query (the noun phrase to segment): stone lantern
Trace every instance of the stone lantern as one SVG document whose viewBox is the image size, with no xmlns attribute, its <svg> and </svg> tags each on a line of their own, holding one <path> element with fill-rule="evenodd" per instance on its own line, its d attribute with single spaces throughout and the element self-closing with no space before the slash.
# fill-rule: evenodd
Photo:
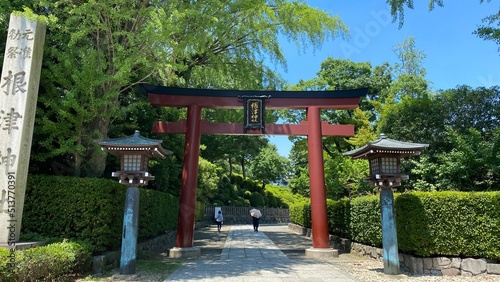
<svg viewBox="0 0 500 282">
<path fill-rule="evenodd" d="M 138 225 L 139 197 L 139 186 L 147 185 L 149 180 L 154 180 L 154 177 L 148 171 L 148 160 L 153 157 L 165 158 L 167 154 L 171 154 L 173 152 L 164 149 L 161 145 L 162 140 L 157 140 L 146 138 L 140 135 L 138 130 L 133 135 L 120 138 L 95 140 L 95 142 L 102 146 L 102 149 L 121 159 L 121 171 L 113 172 L 111 176 L 119 178 L 119 183 L 129 186 L 126 193 L 125 208 L 123 222 L 123 228 L 120 267 L 120 274 L 134 274 L 136 267 L 136 252 Z"/>
<path fill-rule="evenodd" d="M 400 186 L 402 180 L 408 180 L 408 175 L 401 174 L 400 167 L 400 158 L 418 154 L 429 145 L 418 143 L 411 143 L 394 140 L 386 137 L 385 134 L 381 134 L 378 140 L 371 142 L 360 148 L 344 153 L 343 155 L 352 157 L 354 159 L 366 159 L 369 161 L 370 175 L 364 179 L 374 186 L 381 188 L 380 197 L 382 229 L 383 258 L 384 262 L 384 274 L 399 274 L 399 261 L 397 237 L 394 214 L 394 198 L 392 188 Z"/>
</svg>

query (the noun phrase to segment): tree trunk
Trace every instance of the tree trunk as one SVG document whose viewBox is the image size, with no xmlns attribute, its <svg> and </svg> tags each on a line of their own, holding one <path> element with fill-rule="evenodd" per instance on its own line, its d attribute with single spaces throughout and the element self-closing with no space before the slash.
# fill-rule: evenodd
<svg viewBox="0 0 500 282">
<path fill-rule="evenodd" d="M 241 165 L 242 169 L 243 179 L 246 179 L 245 162 L 244 158 L 241 158 Z"/>
<path fill-rule="evenodd" d="M 84 154 L 86 157 L 86 162 L 82 163 L 82 176 L 87 177 L 101 177 L 106 167 L 106 160 L 107 154 L 102 152 L 100 145 L 96 144 L 93 139 L 106 139 L 108 134 L 109 126 L 110 122 L 110 118 L 104 117 L 99 117 L 88 123 L 88 131 L 86 135 L 90 137 L 82 141 L 87 150 Z M 92 136 L 96 136 L 96 138 L 89 138 Z"/>
</svg>

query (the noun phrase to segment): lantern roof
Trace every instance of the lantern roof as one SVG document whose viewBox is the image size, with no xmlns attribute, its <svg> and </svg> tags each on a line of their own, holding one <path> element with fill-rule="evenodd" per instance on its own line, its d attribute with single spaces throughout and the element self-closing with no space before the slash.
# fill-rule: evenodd
<svg viewBox="0 0 500 282">
<path fill-rule="evenodd" d="M 95 140 L 95 142 L 102 146 L 103 149 L 116 156 L 119 156 L 121 152 L 135 152 L 143 154 L 149 155 L 149 157 L 156 157 L 165 158 L 165 156 L 172 153 L 172 151 L 166 150 L 161 146 L 162 140 L 151 139 L 144 137 L 140 135 L 137 129 L 134 134 L 129 136 L 117 138 L 109 139 L 103 139 Z"/>
<path fill-rule="evenodd" d="M 343 153 L 344 156 L 349 156 L 355 159 L 358 158 L 369 158 L 375 155 L 383 154 L 386 155 L 397 155 L 400 157 L 404 157 L 418 154 L 427 147 L 429 146 L 429 144 L 417 143 L 413 143 L 400 141 L 388 138 L 385 134 L 380 134 L 380 138 L 375 141 L 371 142 L 364 146 L 360 148 Z"/>
</svg>

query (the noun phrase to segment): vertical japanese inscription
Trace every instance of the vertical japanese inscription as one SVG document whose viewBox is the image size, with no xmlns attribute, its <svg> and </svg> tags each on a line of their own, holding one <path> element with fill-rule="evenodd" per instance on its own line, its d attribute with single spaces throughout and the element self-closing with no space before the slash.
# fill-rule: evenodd
<svg viewBox="0 0 500 282">
<path fill-rule="evenodd" d="M 248 103 L 247 109 L 248 113 L 247 114 L 248 120 L 247 124 L 250 126 L 261 126 L 262 124 L 262 99 L 248 99 L 247 103 Z"/>
<path fill-rule="evenodd" d="M 15 260 L 15 245 L 19 238 L 19 233 L 22 222 L 22 216 L 32 137 L 43 53 L 43 46 L 45 38 L 45 25 L 31 21 L 16 15 L 11 15 L 7 35 L 2 72 L 0 76 L 0 244 L 7 244 L 11 250 L 10 263 L 12 267 Z"/>
</svg>

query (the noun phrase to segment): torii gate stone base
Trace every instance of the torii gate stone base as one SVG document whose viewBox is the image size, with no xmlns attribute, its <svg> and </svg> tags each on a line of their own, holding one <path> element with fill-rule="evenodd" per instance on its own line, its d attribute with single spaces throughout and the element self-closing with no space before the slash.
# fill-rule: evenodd
<svg viewBox="0 0 500 282">
<path fill-rule="evenodd" d="M 354 125 L 333 125 L 321 121 L 320 114 L 321 109 L 353 109 L 358 107 L 360 98 L 367 94 L 367 89 L 360 89 L 340 91 L 248 91 L 195 89 L 175 88 L 142 84 L 140 88 L 142 92 L 148 95 L 148 99 L 152 106 L 177 107 L 187 107 L 187 119 L 179 122 L 154 122 L 153 127 L 153 133 L 186 134 L 185 146 L 176 241 L 176 247 L 170 250 L 170 257 L 195 257 L 201 255 L 200 248 L 193 248 L 195 218 L 196 193 L 199 150 L 201 134 L 223 134 L 238 135 L 242 134 L 265 135 L 303 135 L 308 137 L 308 159 L 309 165 L 313 247 L 306 250 L 306 256 L 315 258 L 334 257 L 338 256 L 338 251 L 330 248 L 325 187 L 322 145 L 322 136 L 354 136 Z M 265 109 L 307 109 L 307 120 L 297 124 L 271 124 L 265 125 L 261 122 L 262 126 L 250 127 L 239 124 L 217 123 L 210 123 L 201 120 L 201 114 L 202 108 L 242 109 L 247 101 L 258 101 L 262 103 L 252 104 L 252 108 L 246 107 L 245 118 L 251 126 L 254 118 L 261 119 L 265 116 Z"/>
</svg>

